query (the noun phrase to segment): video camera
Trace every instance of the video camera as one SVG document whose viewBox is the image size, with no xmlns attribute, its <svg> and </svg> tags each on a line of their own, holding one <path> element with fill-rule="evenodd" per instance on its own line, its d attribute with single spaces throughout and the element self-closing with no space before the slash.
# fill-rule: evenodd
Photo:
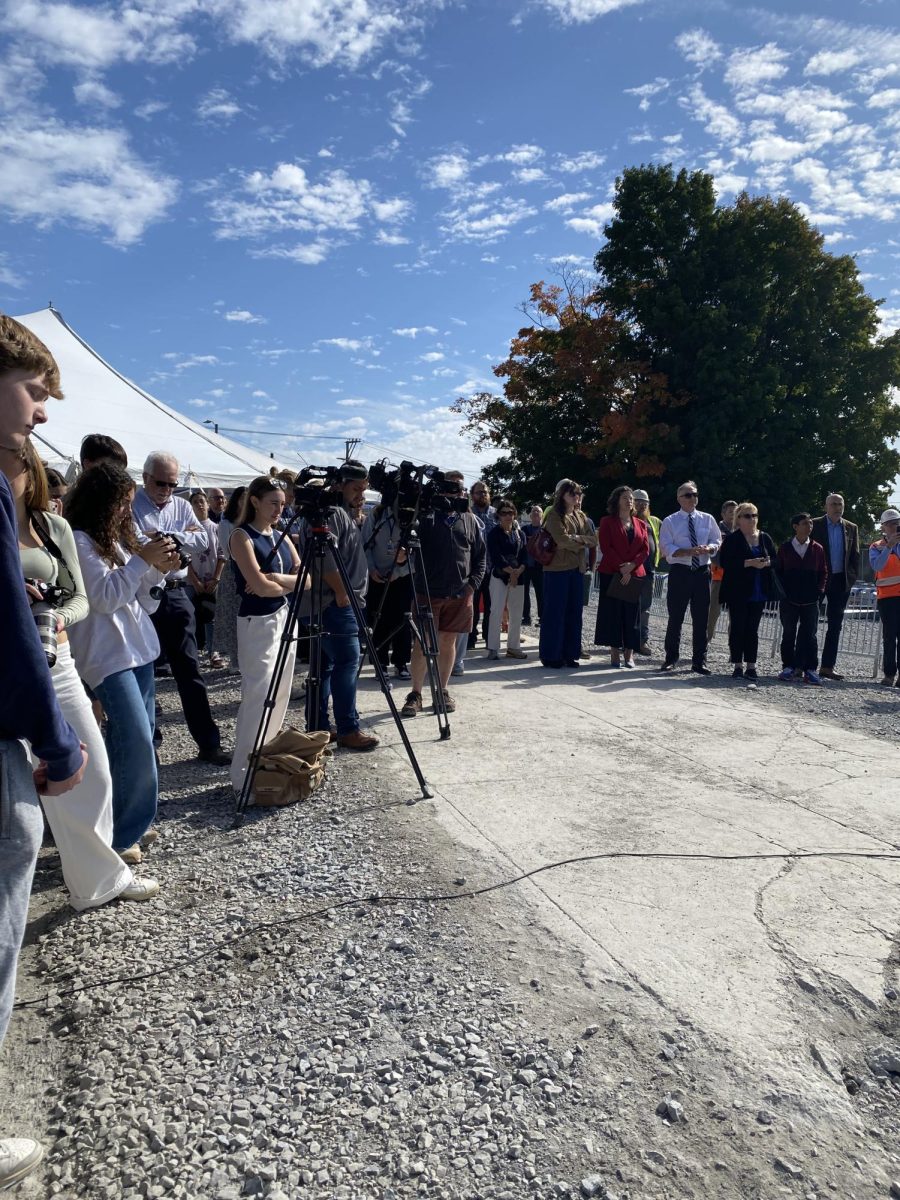
<svg viewBox="0 0 900 1200">
<path fill-rule="evenodd" d="M 459 481 L 448 479 L 443 471 L 432 465 L 417 465 L 408 461 L 402 461 L 398 467 L 390 466 L 385 458 L 371 465 L 369 478 L 372 488 L 380 492 L 382 506 L 392 511 L 399 525 L 407 528 L 412 526 L 422 511 L 434 513 L 466 512 L 470 509 L 468 499 L 462 495 L 463 488 Z"/>
<path fill-rule="evenodd" d="M 326 517 L 334 512 L 338 505 L 335 499 L 334 491 L 342 482 L 342 470 L 340 466 L 317 466 L 310 464 L 302 469 L 297 476 L 294 487 L 293 502 L 299 516 L 313 523 L 323 523 Z"/>
</svg>

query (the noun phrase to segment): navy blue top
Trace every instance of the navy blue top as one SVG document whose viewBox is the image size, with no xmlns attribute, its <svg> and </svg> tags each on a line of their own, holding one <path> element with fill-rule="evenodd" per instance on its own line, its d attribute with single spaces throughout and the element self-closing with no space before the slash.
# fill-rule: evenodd
<svg viewBox="0 0 900 1200">
<path fill-rule="evenodd" d="M 274 546 L 280 535 L 264 534 L 247 522 L 239 527 L 250 538 L 260 570 L 264 573 L 272 572 L 290 574 L 293 563 L 287 540 L 282 541 L 276 554 L 272 554 Z M 237 592 L 240 598 L 239 617 L 246 617 L 268 615 L 278 611 L 286 602 L 286 597 L 260 597 L 251 595 L 246 592 L 246 582 L 236 561 L 232 558 Z"/>
<path fill-rule="evenodd" d="M 513 527 L 508 535 L 498 522 L 489 529 L 486 535 L 486 543 L 493 576 L 506 582 L 510 580 L 502 571 L 502 567 L 519 567 L 527 565 L 525 537 L 521 530 Z M 522 586 L 521 576 L 517 585 Z"/>
<path fill-rule="evenodd" d="M 757 570 L 753 582 L 753 588 L 748 599 L 753 602 L 764 602 L 767 598 L 763 585 L 762 572 Z M 764 548 L 760 541 L 756 546 L 750 546 L 750 553 L 753 558 L 761 557 L 764 552 Z"/>
<path fill-rule="evenodd" d="M 55 695 L 47 662 L 25 591 L 19 552 L 15 505 L 5 476 L 0 471 L 0 740 L 28 739 L 37 758 L 46 761 L 50 781 L 61 782 L 74 774 L 83 763 L 79 740 L 60 712 Z"/>
</svg>

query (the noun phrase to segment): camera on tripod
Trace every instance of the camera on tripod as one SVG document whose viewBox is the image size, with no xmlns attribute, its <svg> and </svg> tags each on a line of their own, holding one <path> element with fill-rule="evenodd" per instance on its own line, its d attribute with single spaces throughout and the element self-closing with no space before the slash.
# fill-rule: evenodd
<svg viewBox="0 0 900 1200">
<path fill-rule="evenodd" d="M 369 473 L 370 486 L 381 493 L 382 506 L 392 511 L 401 528 L 412 527 L 421 511 L 436 513 L 466 512 L 470 509 L 468 499 L 462 495 L 462 485 L 455 479 L 448 479 L 444 472 L 432 465 L 417 465 L 408 461 L 402 461 L 398 467 L 390 467 L 385 458 L 371 465 Z"/>
<path fill-rule="evenodd" d="M 298 515 L 310 522 L 322 524 L 327 517 L 334 512 L 337 506 L 333 490 L 339 486 L 342 481 L 341 468 L 337 466 L 316 466 L 311 464 L 299 471 L 294 485 L 293 502 Z"/>
</svg>

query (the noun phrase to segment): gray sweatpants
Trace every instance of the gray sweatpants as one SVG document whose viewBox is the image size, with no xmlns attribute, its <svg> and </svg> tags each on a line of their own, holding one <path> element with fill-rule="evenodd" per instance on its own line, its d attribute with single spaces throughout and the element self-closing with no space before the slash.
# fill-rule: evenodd
<svg viewBox="0 0 900 1200">
<path fill-rule="evenodd" d="M 22 742 L 0 740 L 0 1042 L 5 1034 L 13 1007 L 17 958 L 25 930 L 29 900 L 36 861 L 42 838 L 43 822 L 39 801 L 34 787 L 30 762 Z"/>
</svg>

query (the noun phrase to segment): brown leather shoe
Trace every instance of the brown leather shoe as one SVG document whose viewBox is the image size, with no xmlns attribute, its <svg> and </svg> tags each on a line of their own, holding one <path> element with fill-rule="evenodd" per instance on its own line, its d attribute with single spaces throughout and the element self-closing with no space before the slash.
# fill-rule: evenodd
<svg viewBox="0 0 900 1200">
<path fill-rule="evenodd" d="M 332 725 L 329 725 L 329 744 L 334 744 L 338 739 L 338 735 L 336 727 Z"/>
<path fill-rule="evenodd" d="M 368 751 L 372 750 L 379 744 L 379 740 L 375 737 L 364 733 L 359 729 L 349 734 L 338 736 L 337 741 L 337 745 L 342 748 L 350 749 L 356 751 Z"/>
<path fill-rule="evenodd" d="M 837 672 L 832 668 L 821 667 L 818 673 L 820 677 L 836 681 L 841 681 L 845 678 L 843 675 Z"/>
</svg>

